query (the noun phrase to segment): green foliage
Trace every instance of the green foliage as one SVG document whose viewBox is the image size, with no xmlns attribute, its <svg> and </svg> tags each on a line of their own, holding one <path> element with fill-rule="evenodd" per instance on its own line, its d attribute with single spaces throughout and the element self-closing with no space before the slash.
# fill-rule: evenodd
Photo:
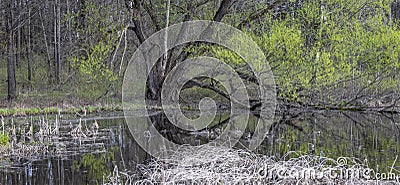
<svg viewBox="0 0 400 185">
<path fill-rule="evenodd" d="M 278 86 L 284 94 L 280 94 L 295 101 L 296 96 L 295 89 L 297 84 L 304 84 L 311 80 L 311 74 L 310 72 L 311 64 L 307 62 L 307 57 L 304 56 L 303 49 L 305 41 L 300 30 L 300 26 L 295 24 L 291 25 L 289 21 L 273 21 L 269 31 L 260 35 L 260 36 L 253 35 L 253 37 L 265 53 L 268 61 L 273 69 L 274 74 L 277 78 L 275 79 Z"/>
<path fill-rule="evenodd" d="M 8 111 L 9 113 L 8 109 L 0 109 L 0 115 L 5 116 L 3 115 L 8 115 Z"/>
<path fill-rule="evenodd" d="M 46 109 L 45 107 L 43 111 L 44 113 L 45 114 L 50 114 L 57 113 L 58 112 L 58 108 L 52 107 L 46 107 Z"/>
<path fill-rule="evenodd" d="M 3 146 L 7 146 L 9 142 L 9 137 L 7 133 L 0 133 L 0 145 Z"/>
<path fill-rule="evenodd" d="M 94 45 L 87 54 L 83 56 L 79 58 L 80 57 L 72 57 L 70 58 L 74 65 L 76 65 L 81 72 L 91 77 L 91 79 L 96 79 L 99 77 L 103 77 L 112 81 L 116 80 L 117 78 L 115 74 L 113 74 L 112 70 L 108 68 L 104 62 L 107 56 L 111 53 L 112 49 L 112 45 L 104 43 L 105 42 L 99 42 L 98 44 Z"/>
<path fill-rule="evenodd" d="M 101 7 L 96 4 L 96 1 L 91 0 L 86 2 L 85 0 L 84 11 L 86 15 L 85 26 L 84 28 L 78 28 L 75 30 L 83 40 L 79 40 L 82 43 L 78 43 L 80 47 L 79 52 L 77 52 L 73 55 L 68 57 L 68 60 L 84 74 L 86 78 L 93 80 L 97 80 L 100 82 L 104 82 L 104 80 L 113 81 L 117 80 L 117 75 L 113 73 L 112 67 L 110 64 L 111 56 L 121 34 L 118 30 L 121 30 L 122 25 L 116 24 L 115 23 L 108 13 L 113 13 L 111 6 L 105 6 Z M 73 20 L 79 16 L 79 11 L 66 16 L 66 19 Z M 73 24 L 77 24 L 74 21 Z"/>
<path fill-rule="evenodd" d="M 28 110 L 28 114 L 32 115 L 36 115 L 41 113 L 41 110 L 38 108 L 32 108 Z"/>
<path fill-rule="evenodd" d="M 290 101 L 303 101 L 315 98 L 316 95 L 329 105 L 335 105 L 344 106 L 348 101 L 341 96 L 337 90 L 348 94 L 350 90 L 344 82 L 353 82 L 352 89 L 367 87 L 371 90 L 377 89 L 389 91 L 395 89 L 400 82 L 397 72 L 400 68 L 400 32 L 394 22 L 390 22 L 386 15 L 378 12 L 389 11 L 390 2 L 379 2 L 375 1 L 359 2 L 355 0 L 346 1 L 340 0 L 327 1 L 329 2 L 311 1 L 302 2 L 301 7 L 289 6 L 288 12 L 282 12 L 279 17 L 268 16 L 262 21 L 252 24 L 244 30 L 248 33 L 264 52 L 273 71 L 278 89 L 278 95 Z M 194 57 L 202 55 L 210 55 L 230 65 L 243 74 L 252 75 L 247 71 L 243 69 L 247 62 L 259 62 L 257 61 L 245 61 L 236 53 L 221 46 L 203 44 L 190 47 L 186 50 Z M 247 48 L 241 45 L 241 38 L 231 37 L 238 45 L 239 51 L 251 53 L 253 48 Z M 369 84 L 377 78 L 382 79 L 378 84 Z M 343 89 L 337 89 L 340 85 Z"/>
<path fill-rule="evenodd" d="M 293 9 L 291 15 L 283 16 L 279 19 L 269 19 L 255 26 L 262 28 L 261 31 L 253 31 L 249 33 L 264 51 L 276 77 L 276 82 L 281 96 L 290 100 L 298 100 L 300 91 L 307 92 L 312 91 L 324 94 L 328 88 L 337 88 L 337 82 L 349 80 L 362 75 L 361 82 L 363 86 L 368 86 L 367 80 L 372 80 L 378 76 L 385 78 L 383 74 L 392 73 L 391 78 L 383 80 L 383 87 L 388 89 L 393 88 L 399 83 L 400 79 L 394 77 L 399 69 L 400 47 L 400 31 L 387 20 L 381 13 L 372 13 L 388 10 L 390 3 L 365 4 L 354 0 L 350 1 L 333 0 L 322 4 L 317 1 L 307 1 L 298 9 Z M 360 8 L 369 12 L 360 12 Z M 337 101 L 333 96 L 331 101 Z"/>
</svg>

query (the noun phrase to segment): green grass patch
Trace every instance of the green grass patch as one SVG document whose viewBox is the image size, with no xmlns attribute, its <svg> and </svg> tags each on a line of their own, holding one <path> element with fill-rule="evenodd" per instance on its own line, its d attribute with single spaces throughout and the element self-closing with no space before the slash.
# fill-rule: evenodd
<svg viewBox="0 0 400 185">
<path fill-rule="evenodd" d="M 0 133 L 0 145 L 3 146 L 7 146 L 9 142 L 9 138 L 8 133 Z"/>
<path fill-rule="evenodd" d="M 118 111 L 122 111 L 123 109 L 121 105 L 113 105 L 108 104 L 104 105 L 98 105 L 94 106 L 94 105 L 78 107 L 66 107 L 62 108 L 54 107 L 39 108 L 35 107 L 31 108 L 0 108 L 0 116 L 22 116 L 31 115 L 50 114 L 59 114 L 57 113 L 66 114 L 82 114 L 87 113 L 85 114 L 96 113 L 105 111 L 107 112 Z"/>
</svg>

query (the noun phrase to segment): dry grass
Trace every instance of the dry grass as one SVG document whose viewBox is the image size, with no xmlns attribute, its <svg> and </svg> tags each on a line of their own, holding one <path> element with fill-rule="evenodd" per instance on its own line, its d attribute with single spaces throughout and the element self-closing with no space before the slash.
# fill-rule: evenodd
<svg viewBox="0 0 400 185">
<path fill-rule="evenodd" d="M 109 184 L 398 184 L 394 178 L 392 181 L 380 181 L 368 179 L 365 172 L 370 172 L 370 177 L 374 176 L 374 173 L 368 168 L 367 164 L 354 158 L 345 158 L 333 159 L 301 153 L 291 152 L 287 153 L 284 158 L 278 159 L 257 154 L 244 150 L 215 147 L 203 146 L 195 150 L 184 150 L 176 151 L 171 157 L 151 161 L 150 163 L 138 165 L 139 173 L 130 176 L 125 172 L 118 173 L 118 170 L 114 170 L 114 173 L 107 178 Z M 355 172 L 360 172 L 357 177 Z M 354 172 L 353 177 L 350 172 Z M 333 174 L 337 174 L 336 178 Z"/>
</svg>

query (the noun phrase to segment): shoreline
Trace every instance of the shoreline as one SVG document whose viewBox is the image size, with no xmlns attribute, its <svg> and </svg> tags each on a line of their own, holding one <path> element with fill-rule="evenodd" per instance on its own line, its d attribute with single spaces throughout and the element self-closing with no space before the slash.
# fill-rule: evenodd
<svg viewBox="0 0 400 185">
<path fill-rule="evenodd" d="M 95 113 L 125 111 L 122 103 L 99 101 L 99 102 L 90 104 L 86 103 L 82 105 L 63 104 L 59 102 L 52 102 L 48 104 L 50 106 L 26 104 L 19 102 L 13 102 L 8 106 L 0 106 L 0 117 L 18 117 L 39 115 L 52 114 L 67 114 L 80 116 Z M 400 114 L 400 108 L 396 106 L 389 109 L 386 107 L 362 107 L 364 106 L 357 107 L 353 106 L 349 107 L 325 106 L 318 105 L 304 106 L 297 106 L 293 104 L 278 103 L 274 114 L 291 113 L 309 112 L 330 111 L 349 112 L 372 113 L 379 113 Z M 132 110 L 142 110 L 158 111 L 164 108 L 152 102 L 144 106 L 138 106 L 132 107 Z M 198 103 L 183 104 L 180 108 L 186 111 L 199 111 Z M 228 105 L 222 103 L 223 107 L 219 107 L 218 111 L 228 111 L 230 110 Z M 254 113 L 259 111 L 250 111 Z"/>
</svg>

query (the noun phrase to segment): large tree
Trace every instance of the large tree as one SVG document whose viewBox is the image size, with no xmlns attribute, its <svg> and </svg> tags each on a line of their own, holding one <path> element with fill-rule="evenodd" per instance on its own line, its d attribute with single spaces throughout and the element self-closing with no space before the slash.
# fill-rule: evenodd
<svg viewBox="0 0 400 185">
<path fill-rule="evenodd" d="M 262 21 L 264 16 L 274 10 L 278 6 L 282 4 L 279 0 L 268 2 L 250 2 L 238 0 L 223 0 L 219 1 L 199 0 L 189 1 L 171 2 L 170 17 L 171 22 L 175 23 L 200 19 L 206 19 L 214 21 L 227 23 L 238 27 L 243 28 L 256 21 Z M 167 1 L 153 1 L 125 0 L 125 4 L 130 14 L 128 29 L 132 30 L 138 41 L 137 45 L 143 43 L 147 37 L 165 27 L 166 21 Z M 191 53 L 183 48 L 193 46 L 185 45 L 180 47 L 174 48 L 167 53 L 168 58 L 160 58 L 152 70 L 147 82 L 148 90 L 148 98 L 160 102 L 161 94 L 161 87 L 165 78 L 172 69 L 180 62 L 186 59 Z M 222 90 L 201 80 L 199 81 L 194 79 L 184 87 L 187 88 L 197 86 L 210 89 L 220 94 L 228 99 L 228 95 Z"/>
</svg>

